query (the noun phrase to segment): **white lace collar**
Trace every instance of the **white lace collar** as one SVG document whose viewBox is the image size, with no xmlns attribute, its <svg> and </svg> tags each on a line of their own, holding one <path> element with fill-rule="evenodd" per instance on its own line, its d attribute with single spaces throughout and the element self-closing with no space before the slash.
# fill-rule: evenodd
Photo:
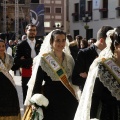
<svg viewBox="0 0 120 120">
<path fill-rule="evenodd" d="M 64 59 L 62 63 L 62 67 L 64 68 L 67 75 L 69 81 L 71 81 L 71 77 L 73 69 L 74 63 L 74 61 L 72 57 L 71 56 L 64 53 L 65 57 L 64 55 Z M 54 81 L 59 81 L 59 79 L 53 72 L 47 63 L 42 59 L 40 61 L 40 65 L 44 72 L 45 71 L 46 72 L 49 77 L 50 75 L 50 78 Z M 53 55 L 54 55 L 52 52 L 50 53 Z"/>
<path fill-rule="evenodd" d="M 98 73 L 100 80 L 103 84 L 106 88 L 107 86 L 107 89 L 111 92 L 112 96 L 113 96 L 118 100 L 120 100 L 120 85 L 113 75 L 108 71 L 106 67 L 104 67 L 101 63 L 98 70 Z"/>
<path fill-rule="evenodd" d="M 8 71 L 10 70 L 13 64 L 13 59 L 11 55 L 10 57 L 10 55 L 5 53 L 5 65 Z"/>
</svg>

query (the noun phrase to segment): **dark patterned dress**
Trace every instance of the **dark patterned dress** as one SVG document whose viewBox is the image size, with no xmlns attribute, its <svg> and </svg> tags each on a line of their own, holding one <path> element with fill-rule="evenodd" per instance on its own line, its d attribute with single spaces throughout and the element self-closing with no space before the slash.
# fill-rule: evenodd
<svg viewBox="0 0 120 120">
<path fill-rule="evenodd" d="M 49 100 L 49 106 L 48 104 L 47 108 L 43 109 L 44 115 L 44 119 L 42 120 L 73 120 L 74 118 L 75 113 L 78 105 L 78 101 L 77 100 L 70 92 L 62 83 L 59 79 L 53 72 L 51 68 L 49 66 L 45 61 L 41 60 L 41 66 L 39 66 L 36 77 L 35 84 L 33 90 L 33 94 L 39 93 L 43 93 L 45 97 Z M 73 60 L 71 56 L 65 55 L 65 57 L 63 61 L 62 65 L 64 68 L 67 74 L 68 78 L 69 81 L 70 79 L 72 74 L 73 66 Z M 42 86 L 43 79 L 45 82 L 44 86 Z"/>
<path fill-rule="evenodd" d="M 0 65 L 0 120 L 20 120 L 20 110 L 18 96 L 17 91 L 14 85 L 13 84 L 5 74 L 3 74 L 3 72 L 1 70 L 2 68 L 3 70 L 2 65 L 3 64 L 1 64 Z M 10 69 L 10 67 L 12 63 L 11 64 L 12 60 L 12 57 L 8 55 L 6 55 L 6 57 L 5 64 L 4 64 L 6 67 L 6 68 Z M 0 62 L 1 63 L 1 61 Z"/>
<path fill-rule="evenodd" d="M 91 114 L 91 118 L 98 118 L 100 120 L 120 120 L 120 96 L 119 98 L 120 94 L 120 85 L 116 79 L 113 75 L 112 72 L 109 71 L 107 67 L 106 67 L 101 63 L 100 62 L 98 69 L 98 77 L 100 77 L 96 79 L 94 88 L 94 92 L 92 97 Z"/>
</svg>

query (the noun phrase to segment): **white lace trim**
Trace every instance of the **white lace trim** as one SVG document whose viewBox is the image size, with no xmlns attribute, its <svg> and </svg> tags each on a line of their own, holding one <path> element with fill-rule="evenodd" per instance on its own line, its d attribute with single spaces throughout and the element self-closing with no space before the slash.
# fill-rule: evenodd
<svg viewBox="0 0 120 120">
<path fill-rule="evenodd" d="M 105 87 L 107 87 L 110 92 L 111 92 L 112 96 L 113 96 L 118 100 L 120 100 L 120 84 L 118 82 L 113 76 L 107 69 L 108 68 L 106 68 L 100 64 L 100 69 L 98 70 L 98 74 L 101 82 L 102 82 Z"/>
<path fill-rule="evenodd" d="M 110 35 L 114 33 L 115 29 L 113 30 L 108 31 L 106 41 L 107 41 L 106 45 L 107 43 L 107 47 L 103 50 L 101 52 L 98 58 L 94 60 L 94 61 L 91 66 L 88 73 L 88 77 L 87 77 L 86 81 L 81 97 L 80 102 L 77 109 L 74 119 L 75 120 L 90 120 L 90 114 L 91 102 L 93 90 L 95 82 L 95 80 L 97 76 L 98 70 L 98 66 L 102 58 L 111 58 L 113 54 L 110 48 L 112 42 L 110 36 Z"/>
<path fill-rule="evenodd" d="M 10 70 L 13 64 L 13 60 L 12 56 L 11 56 L 7 54 L 6 55 L 5 64 L 8 71 Z"/>
<path fill-rule="evenodd" d="M 90 112 L 92 97 L 93 90 L 95 82 L 96 76 L 97 78 L 98 67 L 99 59 L 96 59 L 91 66 L 89 71 L 88 76 L 86 80 L 86 82 L 82 93 L 78 107 L 75 115 L 74 120 L 90 120 Z"/>
<path fill-rule="evenodd" d="M 73 69 L 74 63 L 74 62 L 71 56 L 70 56 L 66 54 L 65 53 L 64 61 L 63 59 L 62 67 L 64 68 L 68 78 L 69 82 L 71 82 L 71 77 Z M 49 77 L 53 80 L 51 81 L 59 81 L 59 79 L 54 73 L 46 62 L 42 59 L 41 58 L 41 62 L 40 65 L 42 69 L 46 72 L 48 76 L 51 76 Z"/>
<path fill-rule="evenodd" d="M 30 79 L 27 85 L 28 85 L 27 97 L 26 98 L 24 105 L 29 105 L 29 99 L 31 98 L 33 87 L 35 83 L 36 76 L 39 65 L 40 65 L 41 57 L 43 54 L 51 52 L 52 48 L 51 43 L 50 45 L 51 36 L 54 31 L 54 30 L 50 32 L 45 38 L 42 45 L 41 46 L 39 54 L 35 57 L 33 63 L 32 74 Z M 65 63 L 67 63 L 67 67 L 65 67 L 69 69 L 66 69 L 67 75 L 70 77 L 68 78 L 71 82 L 71 78 L 70 73 L 71 73 L 72 76 L 73 65 L 74 67 L 74 61 L 72 57 L 71 58 L 70 60 L 71 53 L 70 55 L 69 42 L 67 38 L 66 40 L 66 44 L 64 50 L 63 50 L 65 54 L 66 58 L 67 58 Z M 67 71 L 69 71 L 69 70 L 70 68 L 70 72 Z M 70 67 L 71 65 L 72 67 Z M 51 73 L 50 74 L 51 76 Z M 54 79 L 55 81 L 55 78 Z"/>
<path fill-rule="evenodd" d="M 59 79 L 56 77 L 55 76 L 47 64 L 41 59 L 41 55 L 40 54 L 36 57 L 35 58 L 33 62 L 33 68 L 31 69 L 33 69 L 31 78 L 30 79 L 27 85 L 28 85 L 28 89 L 26 99 L 24 105 L 29 105 L 30 103 L 29 104 L 29 100 L 31 97 L 32 93 L 35 82 L 37 71 L 39 66 L 37 65 L 40 65 L 43 70 L 46 71 L 47 69 L 47 74 L 52 78 L 50 79 L 57 80 Z M 68 76 L 69 81 L 71 81 L 71 77 L 74 65 L 74 61 L 72 57 L 69 55 L 65 54 L 65 61 L 63 63 L 63 67 L 65 67 L 65 70 Z"/>
<path fill-rule="evenodd" d="M 11 82 L 15 87 L 14 79 L 13 81 L 13 79 L 9 72 L 9 71 L 11 68 L 13 64 L 13 60 L 11 56 L 7 54 L 6 53 L 5 63 L 4 65 L 1 59 L 0 60 L 0 70 Z"/>
<path fill-rule="evenodd" d="M 111 92 L 113 96 L 117 98 L 117 100 L 120 100 L 120 88 L 119 90 L 120 86 L 119 83 L 115 80 L 114 79 L 112 75 L 109 74 L 111 73 L 107 72 L 109 71 L 103 72 L 103 70 L 99 71 L 98 69 L 100 59 L 99 61 L 99 58 L 95 60 L 91 66 L 89 72 L 86 82 L 84 87 L 83 92 L 81 96 L 80 102 L 77 109 L 74 119 L 75 120 L 90 120 L 90 112 L 92 97 L 93 90 L 95 82 L 95 80 L 97 76 L 98 75 L 99 75 L 100 79 L 103 83 L 106 86 L 104 87 L 108 87 L 108 88 Z M 99 74 L 98 74 L 98 70 L 99 72 Z"/>
</svg>

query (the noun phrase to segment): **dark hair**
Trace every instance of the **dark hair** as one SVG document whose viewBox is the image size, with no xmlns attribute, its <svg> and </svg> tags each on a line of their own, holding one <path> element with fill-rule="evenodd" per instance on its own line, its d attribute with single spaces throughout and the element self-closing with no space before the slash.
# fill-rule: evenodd
<svg viewBox="0 0 120 120">
<path fill-rule="evenodd" d="M 77 34 L 75 38 L 77 39 L 78 44 L 78 48 L 80 48 L 80 41 L 84 38 L 82 36 L 78 35 Z"/>
<path fill-rule="evenodd" d="M 28 24 L 26 27 L 27 30 L 29 27 L 29 26 L 34 27 L 36 27 L 36 25 L 32 24 Z"/>
<path fill-rule="evenodd" d="M 91 38 L 88 40 L 93 40 L 94 44 L 97 40 L 95 38 Z"/>
<path fill-rule="evenodd" d="M 3 39 L 0 39 L 0 42 L 6 43 L 5 42 Z"/>
<path fill-rule="evenodd" d="M 71 42 L 73 41 L 73 38 L 71 34 L 67 34 L 66 36 L 70 43 Z"/>
<path fill-rule="evenodd" d="M 54 41 L 55 35 L 59 34 L 62 35 L 62 34 L 65 35 L 65 39 L 66 37 L 66 33 L 59 29 L 57 29 L 53 31 L 51 35 L 50 43 L 52 44 Z"/>
<path fill-rule="evenodd" d="M 116 29 L 112 36 L 111 37 L 112 40 L 111 49 L 113 53 L 115 49 L 115 45 L 116 46 L 120 44 L 120 26 L 116 27 Z"/>
<path fill-rule="evenodd" d="M 114 29 L 110 26 L 101 26 L 103 27 L 99 29 L 97 33 L 97 39 L 98 41 L 101 37 L 102 38 L 106 39 L 107 35 L 106 34 L 108 31 Z"/>
<path fill-rule="evenodd" d="M 78 36 L 77 34 L 75 38 L 79 40 L 83 39 L 83 37 L 79 35 Z"/>
<path fill-rule="evenodd" d="M 81 44 L 81 41 L 84 45 L 84 48 L 87 48 L 88 46 L 88 41 L 86 39 L 82 39 L 80 42 Z"/>
</svg>

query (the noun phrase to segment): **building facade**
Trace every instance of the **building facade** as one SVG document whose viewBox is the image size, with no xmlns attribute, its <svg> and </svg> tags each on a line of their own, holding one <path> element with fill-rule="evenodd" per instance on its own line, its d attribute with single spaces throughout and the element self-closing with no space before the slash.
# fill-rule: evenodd
<svg viewBox="0 0 120 120">
<path fill-rule="evenodd" d="M 69 0 L 18 0 L 19 1 L 18 4 L 19 23 L 19 27 L 18 34 L 21 36 L 25 31 L 24 32 L 25 27 L 29 22 L 30 24 L 30 5 L 31 3 L 36 4 L 44 4 L 44 9 L 45 10 L 44 17 L 44 23 L 45 35 L 49 33 L 51 30 L 59 28 L 65 31 L 69 32 L 68 25 L 68 21 L 67 6 L 66 8 L 68 2 L 67 1 Z M 15 22 L 16 15 L 15 14 L 16 9 L 15 6 L 15 2 L 16 0 L 1 0 L 0 3 L 0 10 L 1 8 L 0 15 L 1 13 L 0 20 L 0 26 L 3 26 L 0 29 L 0 33 L 5 32 L 15 32 L 16 25 Z M 6 1 L 6 5 L 4 5 L 4 1 Z"/>
<path fill-rule="evenodd" d="M 104 25 L 109 25 L 113 27 L 119 26 L 120 22 L 120 0 L 73 0 L 69 0 L 69 12 L 70 28 L 70 32 L 74 37 L 78 34 L 82 36 L 84 37 L 82 38 L 86 38 L 88 39 L 92 37 L 96 38 L 96 34 L 100 27 Z M 86 14 L 87 16 L 87 20 L 85 19 Z"/>
<path fill-rule="evenodd" d="M 46 34 L 50 32 L 50 31 L 54 29 L 59 28 L 65 31 L 67 31 L 67 21 L 68 23 L 67 18 L 66 0 L 40 0 L 39 2 L 40 4 L 44 4 L 45 8 L 44 24 Z"/>
<path fill-rule="evenodd" d="M 4 34 L 8 33 L 7 34 L 9 33 L 10 36 L 15 36 L 14 33 L 15 35 L 15 29 L 17 28 L 16 23 L 16 13 L 18 16 L 18 31 L 17 31 L 19 35 L 25 34 L 24 33 L 24 29 L 26 25 L 29 21 L 30 20 L 29 11 L 29 6 L 30 0 L 20 0 L 18 3 L 18 8 L 16 11 L 16 7 L 17 7 L 15 3 L 15 0 L 2 0 L 0 3 L 0 10 L 1 8 L 0 12 L 1 16 L 0 17 L 0 33 L 6 33 Z M 13 39 L 13 38 L 10 37 L 9 40 L 10 38 Z"/>
</svg>

